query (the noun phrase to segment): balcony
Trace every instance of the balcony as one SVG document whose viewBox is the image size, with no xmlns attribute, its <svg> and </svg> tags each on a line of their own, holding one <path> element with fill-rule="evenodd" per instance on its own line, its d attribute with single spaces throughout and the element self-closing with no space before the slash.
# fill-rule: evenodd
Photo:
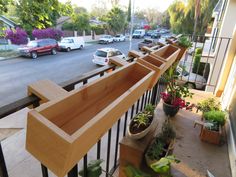
<svg viewBox="0 0 236 177">
<path fill-rule="evenodd" d="M 40 104 L 40 98 L 34 95 L 32 95 L 0 108 L 0 134 L 1 142 L 0 157 L 1 161 L 0 166 L 0 176 L 7 177 L 37 177 L 41 176 L 46 177 L 51 177 L 56 176 L 49 169 L 25 150 L 26 122 L 27 114 L 31 108 L 27 106 L 37 108 Z M 174 153 L 182 162 L 172 167 L 173 175 L 178 177 L 187 176 L 205 176 L 208 170 L 216 176 L 230 177 L 231 175 L 227 149 L 227 145 L 217 146 L 200 141 L 199 136 L 200 128 L 193 128 L 194 121 L 201 118 L 199 113 L 181 110 L 173 120 L 171 121 L 175 128 L 177 133 L 177 138 L 175 144 Z M 160 92 L 165 91 L 165 85 L 159 80 L 152 89 L 147 89 L 136 101 L 132 102 L 131 107 L 127 110 L 121 110 L 125 112 L 111 127 L 107 129 L 105 134 L 91 147 L 83 157 L 71 170 L 67 175 L 70 177 L 78 176 L 78 170 L 84 169 L 86 171 L 89 161 L 97 159 L 103 159 L 102 167 L 103 171 L 102 176 L 119 176 L 120 143 L 122 143 L 122 139 L 127 136 L 127 126 L 132 118 L 149 103 L 156 105 L 155 115 L 157 119 L 166 118 L 163 114 L 162 109 L 162 103 L 160 99 Z M 111 70 L 113 72 L 117 70 L 116 65 L 111 65 L 103 67 L 81 76 L 60 84 L 59 85 L 67 91 L 71 91 L 96 80 L 101 77 L 102 78 L 108 76 Z M 195 103 L 208 97 L 212 97 L 212 93 L 196 90 L 192 90 L 195 94 L 193 98 L 188 101 Z M 194 56 L 188 54 L 180 60 L 187 68 L 188 72 L 192 72 Z M 212 73 L 214 73 L 216 67 L 213 65 L 207 77 L 206 87 L 210 86 L 215 88 L 215 85 L 210 82 Z M 129 62 L 136 62 L 135 58 L 129 57 Z M 105 122 L 100 126 L 104 126 Z M 85 172 L 84 176 L 88 176 Z M 195 80 L 195 83 L 200 82 Z M 216 66 L 217 61 L 214 62 Z M 98 132 L 92 132 L 95 134 Z"/>
</svg>

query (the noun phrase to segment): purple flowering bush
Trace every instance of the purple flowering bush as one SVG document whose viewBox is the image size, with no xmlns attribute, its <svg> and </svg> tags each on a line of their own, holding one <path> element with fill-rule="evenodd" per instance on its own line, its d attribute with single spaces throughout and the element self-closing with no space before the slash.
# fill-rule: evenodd
<svg viewBox="0 0 236 177">
<path fill-rule="evenodd" d="M 32 32 L 32 34 L 35 38 L 40 39 L 47 38 L 51 38 L 56 40 L 60 40 L 63 35 L 63 32 L 60 30 L 51 28 L 48 28 L 44 29 L 34 29 Z"/>
<path fill-rule="evenodd" d="M 23 44 L 27 44 L 28 40 L 27 41 L 28 35 L 25 30 L 22 29 L 18 27 L 15 29 L 9 29 L 5 31 L 5 34 L 6 38 L 10 40 L 12 44 L 16 44 L 18 45 Z"/>
</svg>

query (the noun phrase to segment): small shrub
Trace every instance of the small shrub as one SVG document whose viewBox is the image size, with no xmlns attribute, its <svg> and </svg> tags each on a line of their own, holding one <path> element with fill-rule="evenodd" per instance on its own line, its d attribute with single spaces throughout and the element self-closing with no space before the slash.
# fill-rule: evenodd
<svg viewBox="0 0 236 177">
<path fill-rule="evenodd" d="M 182 47 L 188 48 L 192 47 L 192 42 L 185 36 L 183 36 L 179 38 L 178 41 L 178 45 Z"/>
<path fill-rule="evenodd" d="M 149 115 L 145 113 L 138 113 L 134 118 L 134 124 L 135 122 L 134 127 L 135 125 L 138 129 L 141 125 L 146 126 L 150 123 Z"/>
<path fill-rule="evenodd" d="M 205 112 L 204 115 L 205 120 L 215 123 L 219 126 L 219 125 L 223 126 L 224 125 L 226 120 L 225 117 L 226 117 L 225 112 L 221 111 L 208 111 L 210 112 Z"/>
<path fill-rule="evenodd" d="M 159 142 L 157 138 L 152 145 L 148 148 L 147 152 L 147 156 L 152 160 L 159 160 L 163 152 L 164 147 L 164 143 L 160 141 Z"/>
<path fill-rule="evenodd" d="M 8 39 L 13 43 L 11 44 L 16 44 L 18 45 L 23 44 L 27 44 L 28 40 L 27 41 L 28 34 L 22 29 L 17 27 L 16 29 L 9 29 L 5 31 L 5 35 L 7 39 Z"/>
<path fill-rule="evenodd" d="M 66 22 L 62 25 L 62 30 L 69 30 L 73 31 L 74 29 L 74 25 L 72 24 L 74 23 Z"/>
<path fill-rule="evenodd" d="M 193 73 L 197 73 L 199 69 L 200 62 L 201 58 L 201 54 L 195 54 L 194 59 L 193 70 L 192 71 Z"/>
<path fill-rule="evenodd" d="M 162 126 L 162 131 L 159 136 L 159 138 L 162 142 L 166 142 L 169 143 L 170 141 L 171 140 L 175 138 L 176 137 L 176 133 L 173 128 L 171 124 L 170 124 L 168 120 L 167 121 L 166 120 Z"/>
<path fill-rule="evenodd" d="M 102 26 L 96 25 L 97 26 L 93 25 L 95 26 L 91 26 L 91 28 L 95 33 L 96 35 L 100 35 L 105 33 L 104 28 Z"/>
<path fill-rule="evenodd" d="M 210 111 L 218 111 L 220 110 L 220 106 L 221 106 L 220 102 L 218 102 L 213 98 L 209 98 L 205 100 L 204 100 L 201 102 L 197 104 L 197 108 L 204 113 Z"/>
<path fill-rule="evenodd" d="M 151 104 L 147 104 L 145 107 L 145 110 L 148 114 L 153 115 L 154 114 L 155 106 Z"/>
<path fill-rule="evenodd" d="M 87 175 L 90 177 L 98 177 L 102 174 L 102 170 L 101 163 L 105 160 L 99 159 L 97 160 L 93 160 L 89 162 L 87 169 Z M 83 177 L 84 175 L 85 177 L 84 173 L 84 170 L 81 170 L 79 173 L 79 175 Z"/>
<path fill-rule="evenodd" d="M 194 73 L 200 74 L 202 75 L 204 68 L 205 65 L 199 61 L 201 61 L 201 59 L 203 48 L 196 48 L 194 58 L 193 70 L 191 71 Z"/>
<path fill-rule="evenodd" d="M 202 54 L 203 48 L 196 48 L 195 53 L 196 54 Z"/>
<path fill-rule="evenodd" d="M 63 32 L 60 30 L 51 28 L 47 28 L 45 29 L 34 29 L 32 32 L 32 34 L 35 38 L 40 39 L 49 38 L 57 40 L 60 40 L 63 35 Z"/>
</svg>

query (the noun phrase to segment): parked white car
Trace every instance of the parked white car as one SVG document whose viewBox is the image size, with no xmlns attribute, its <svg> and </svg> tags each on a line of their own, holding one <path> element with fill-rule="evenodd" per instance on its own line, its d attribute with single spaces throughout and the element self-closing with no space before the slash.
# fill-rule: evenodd
<svg viewBox="0 0 236 177">
<path fill-rule="evenodd" d="M 103 48 L 99 49 L 95 52 L 93 56 L 95 58 L 92 60 L 95 64 L 103 66 L 108 64 L 109 62 L 109 57 L 111 57 L 115 56 L 122 59 L 126 60 L 126 56 L 119 50 L 114 48 Z"/>
<path fill-rule="evenodd" d="M 123 34 L 116 34 L 118 35 L 114 36 L 114 41 L 116 42 L 121 41 L 125 41 L 125 37 L 126 38 Z"/>
<path fill-rule="evenodd" d="M 100 38 L 98 43 L 103 44 L 113 43 L 114 39 L 111 35 L 105 35 Z"/>
<path fill-rule="evenodd" d="M 62 39 L 60 43 L 59 41 L 59 46 L 60 50 L 64 50 L 68 52 L 75 49 L 80 49 L 84 48 L 85 44 L 83 37 L 66 37 Z"/>
<path fill-rule="evenodd" d="M 181 67 L 177 66 L 176 70 L 176 74 L 178 77 L 177 83 L 181 85 L 188 85 L 189 88 L 203 89 L 206 85 L 206 79 L 202 76 L 194 73 L 190 73 L 185 70 L 184 71 Z"/>
</svg>

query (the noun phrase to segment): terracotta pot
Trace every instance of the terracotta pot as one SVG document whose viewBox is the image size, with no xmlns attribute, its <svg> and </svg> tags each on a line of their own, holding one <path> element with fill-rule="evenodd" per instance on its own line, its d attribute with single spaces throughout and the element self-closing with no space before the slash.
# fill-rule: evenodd
<svg viewBox="0 0 236 177">
<path fill-rule="evenodd" d="M 139 133 L 133 134 L 130 132 L 130 127 L 131 123 L 129 124 L 127 132 L 128 132 L 128 136 L 132 139 L 140 139 L 147 135 L 152 128 L 154 124 L 154 116 L 151 123 L 145 130 L 144 130 Z M 134 118 L 130 120 L 132 121 L 130 122 L 132 122 Z"/>
<path fill-rule="evenodd" d="M 168 104 L 164 102 L 163 103 L 163 111 L 165 112 L 166 116 L 173 117 L 178 113 L 179 109 L 179 108 L 172 105 Z"/>
</svg>

